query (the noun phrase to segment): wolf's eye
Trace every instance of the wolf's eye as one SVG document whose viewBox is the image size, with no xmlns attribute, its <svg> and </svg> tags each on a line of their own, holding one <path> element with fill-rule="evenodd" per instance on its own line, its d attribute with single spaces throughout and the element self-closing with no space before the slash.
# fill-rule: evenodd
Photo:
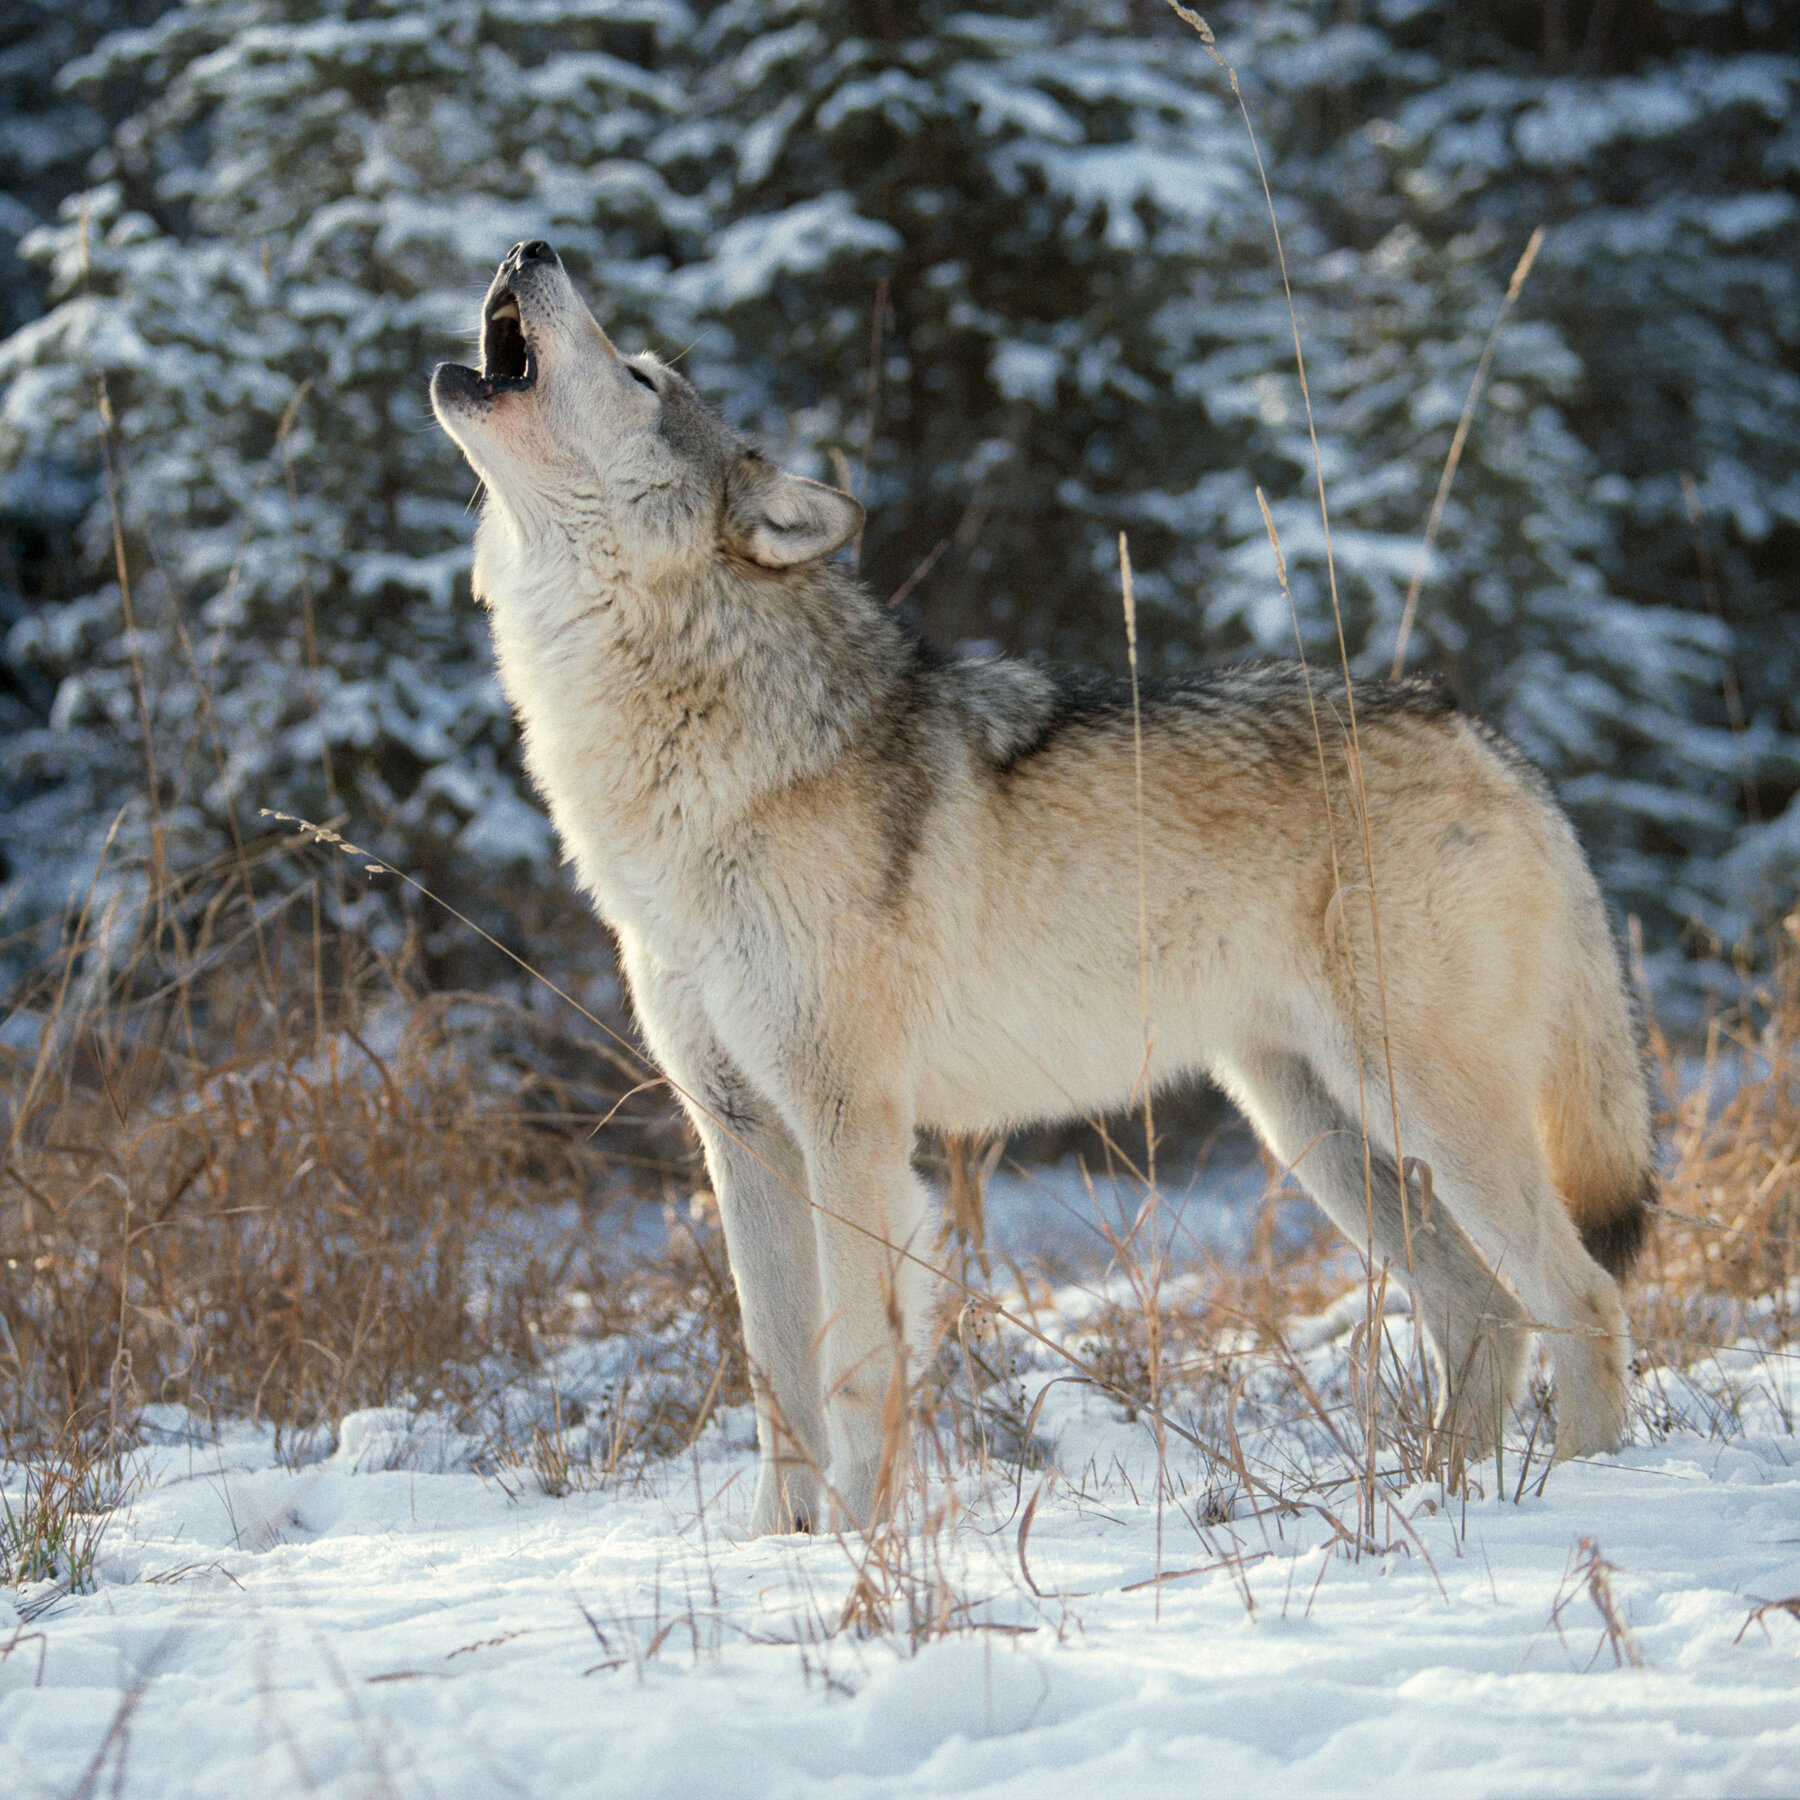
<svg viewBox="0 0 1800 1800">
<path fill-rule="evenodd" d="M 626 364 L 627 371 L 634 379 L 654 393 L 658 392 L 655 382 L 639 368 L 634 365 Z"/>
</svg>

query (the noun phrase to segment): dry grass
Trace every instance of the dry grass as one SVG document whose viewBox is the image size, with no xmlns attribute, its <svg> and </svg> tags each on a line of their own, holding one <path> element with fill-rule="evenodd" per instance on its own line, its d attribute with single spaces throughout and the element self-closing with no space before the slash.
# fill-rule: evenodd
<svg viewBox="0 0 1800 1800">
<path fill-rule="evenodd" d="M 659 1314 L 698 1313 L 727 1341 L 735 1330 L 722 1256 L 703 1229 L 654 1271 L 627 1277 L 605 1266 L 606 1208 L 686 1180 L 689 1154 L 661 1091 L 644 1092 L 621 1056 L 514 1000 L 417 991 L 407 950 L 383 958 L 352 939 L 304 929 L 306 894 L 272 922 L 255 918 L 248 882 L 228 874 L 212 892 L 168 893 L 126 954 L 101 961 L 102 929 L 82 923 L 9 1019 L 9 1042 L 38 1048 L 0 1050 L 0 1359 L 7 1371 L 0 1425 L 11 1452 L 42 1451 L 76 1436 L 126 1437 L 144 1403 L 175 1402 L 198 1414 L 261 1417 L 287 1432 L 311 1432 L 359 1406 L 405 1402 L 465 1405 L 501 1370 L 529 1371 L 546 1341 L 570 1329 L 569 1292 L 582 1289 L 586 1331 L 639 1330 Z"/>
<path fill-rule="evenodd" d="M 1687 1093 L 1673 1092 L 1670 1127 L 1671 1166 L 1665 1187 L 1663 1209 L 1645 1272 L 1655 1281 L 1657 1304 L 1645 1320 L 1652 1331 L 1678 1337 L 1697 1312 L 1720 1320 L 1759 1303 L 1784 1337 L 1791 1334 L 1800 1276 L 1800 911 L 1784 919 L 1767 981 L 1738 1018 L 1714 1025 L 1708 1036 L 1696 1079 Z M 1665 1077 L 1674 1091 L 1674 1063 L 1664 1048 Z"/>
<path fill-rule="evenodd" d="M 1669 1163 L 1655 1229 L 1642 1267 L 1634 1323 L 1650 1396 L 1642 1422 L 1655 1433 L 1686 1426 L 1725 1436 L 1740 1430 L 1750 1407 L 1772 1414 L 1789 1433 L 1800 1423 L 1800 910 L 1775 930 L 1765 978 L 1736 1015 L 1713 1022 L 1700 1054 L 1682 1063 L 1659 1038 L 1656 1044 L 1667 1096 Z"/>
<path fill-rule="evenodd" d="M 1614 1667 L 1640 1668 L 1644 1666 L 1623 1609 L 1614 1592 L 1611 1578 L 1620 1571 L 1602 1555 L 1599 1545 L 1591 1537 L 1582 1536 L 1572 1550 L 1552 1606 L 1548 1627 L 1554 1630 L 1565 1648 L 1569 1648 L 1564 1626 L 1564 1614 L 1577 1595 L 1585 1591 L 1601 1621 L 1603 1632 L 1586 1666 L 1591 1668 L 1603 1650 L 1610 1650 Z"/>
<path fill-rule="evenodd" d="M 622 1255 L 593 1231 L 565 1235 L 553 1262 L 532 1251 L 522 1278 L 536 1301 L 529 1334 L 542 1359 L 534 1372 L 519 1359 L 498 1369 L 501 1386 L 490 1390 L 473 1410 L 486 1424 L 481 1462 L 494 1468 L 504 1486 L 520 1480 L 553 1497 L 602 1486 L 636 1484 L 661 1463 L 690 1451 L 720 1409 L 749 1402 L 749 1371 L 735 1294 L 713 1197 L 700 1192 L 682 1206 L 665 1201 L 666 1240 L 654 1250 Z M 558 1348 L 600 1339 L 624 1350 L 603 1383 L 583 1382 L 579 1393 L 559 1391 L 553 1354 Z"/>
</svg>

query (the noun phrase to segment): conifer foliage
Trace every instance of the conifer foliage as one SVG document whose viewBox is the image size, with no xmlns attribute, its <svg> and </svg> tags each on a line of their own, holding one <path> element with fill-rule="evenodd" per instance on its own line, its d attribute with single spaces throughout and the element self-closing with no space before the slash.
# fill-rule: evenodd
<svg viewBox="0 0 1800 1800">
<path fill-rule="evenodd" d="M 228 820 L 253 830 L 257 808 L 344 817 L 433 876 L 550 862 L 548 829 L 503 763 L 512 730 L 467 593 L 470 479 L 432 426 L 424 386 L 433 362 L 468 349 L 482 275 L 517 236 L 554 236 L 579 274 L 603 261 L 615 305 L 629 305 L 658 272 L 651 247 L 681 209 L 640 158 L 641 145 L 679 107 L 679 91 L 649 66 L 686 16 L 661 5 L 316 4 L 310 0 L 193 0 L 142 31 L 115 36 L 68 74 L 78 84 L 135 72 L 155 97 L 117 133 L 106 180 L 65 205 L 63 223 L 34 242 L 60 303 L 6 346 L 0 456 L 111 467 L 86 521 L 95 591 L 16 627 L 9 652 L 59 681 L 55 718 L 11 747 L 37 787 L 21 825 L 44 851 L 14 876 L 56 905 L 128 795 L 127 857 L 161 825 L 165 857 L 213 850 Z M 115 497 L 127 580 L 122 589 L 111 546 Z M 146 729 L 160 792 L 146 792 Z"/>
<path fill-rule="evenodd" d="M 703 116 L 734 122 L 713 186 L 720 219 L 702 255 L 676 277 L 697 312 L 723 325 L 724 360 L 744 384 L 740 403 L 775 432 L 792 419 L 817 447 L 834 446 L 871 503 L 863 571 L 890 593 L 931 564 L 920 597 L 938 634 L 1087 657 L 1118 637 L 1116 530 L 1148 474 L 1196 479 L 1223 455 L 1213 434 L 1179 430 L 1160 315 L 1189 291 L 1204 265 L 1261 256 L 1248 144 L 1218 85 L 1198 80 L 1189 42 L 1153 13 L 1149 32 L 1129 7 L 994 0 L 979 9 L 926 0 L 731 0 L 710 15 L 701 39 Z"/>
<path fill-rule="evenodd" d="M 471 479 L 429 421 L 423 386 L 433 361 L 467 352 L 477 294 L 511 241 L 551 238 L 614 335 L 667 353 L 777 454 L 858 487 L 871 507 L 860 567 L 882 593 L 905 589 L 935 636 L 1065 657 L 1118 658 L 1116 534 L 1128 531 L 1155 666 L 1302 649 L 1371 671 L 1389 666 L 1426 516 L 1507 281 L 1535 227 L 1543 248 L 1499 336 L 1422 582 L 1406 665 L 1440 672 L 1541 761 L 1573 808 L 1614 898 L 1681 954 L 1735 938 L 1800 879 L 1800 645 L 1791 598 L 1800 569 L 1800 34 L 1787 9 L 1750 0 L 1231 1 L 1208 13 L 1261 138 L 1307 363 L 1310 422 L 1258 170 L 1229 84 L 1187 27 L 1148 0 L 308 0 L 182 0 L 64 70 L 66 104 L 129 106 L 57 224 L 26 238 L 49 302 L 0 349 L 0 500 L 16 522 L 82 497 L 81 574 L 54 595 L 15 581 L 5 658 L 12 690 L 0 779 L 13 919 L 52 916 L 123 805 L 124 868 L 162 830 L 166 854 L 207 854 L 263 807 L 333 817 L 432 879 L 491 895 L 494 872 L 552 880 L 549 835 L 526 797 L 466 576 Z M 1288 559 L 1293 607 L 1277 584 L 1259 488 Z M 1331 514 L 1331 569 L 1316 492 L 1314 431 Z"/>
</svg>

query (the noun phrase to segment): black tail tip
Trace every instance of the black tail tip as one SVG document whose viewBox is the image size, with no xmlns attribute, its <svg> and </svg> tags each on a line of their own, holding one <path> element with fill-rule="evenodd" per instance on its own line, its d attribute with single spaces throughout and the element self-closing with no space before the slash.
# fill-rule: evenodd
<svg viewBox="0 0 1800 1800">
<path fill-rule="evenodd" d="M 1584 1224 L 1580 1233 L 1586 1251 L 1618 1282 L 1626 1279 L 1642 1250 L 1648 1233 L 1649 1213 L 1655 1194 L 1655 1177 L 1647 1173 L 1641 1186 L 1617 1211 L 1604 1219 Z"/>
</svg>

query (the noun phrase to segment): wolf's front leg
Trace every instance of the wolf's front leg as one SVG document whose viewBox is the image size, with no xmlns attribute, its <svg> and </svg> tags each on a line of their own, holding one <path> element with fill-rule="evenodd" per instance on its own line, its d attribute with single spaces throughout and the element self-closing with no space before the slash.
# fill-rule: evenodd
<svg viewBox="0 0 1800 1800">
<path fill-rule="evenodd" d="M 911 1168 L 912 1126 L 897 1113 L 841 1123 L 810 1151 L 809 1163 L 825 1328 L 823 1370 L 832 1493 L 843 1516 L 836 1523 L 864 1526 L 888 1515 L 896 1502 L 911 1456 L 910 1364 L 926 1348 L 930 1291 L 929 1270 L 922 1264 L 930 1248 L 927 1193 Z"/>
<path fill-rule="evenodd" d="M 658 1061 L 676 1084 L 701 1141 L 719 1207 L 741 1314 L 757 1421 L 759 1470 L 749 1523 L 753 1536 L 822 1527 L 824 1477 L 830 1454 L 822 1408 L 818 1347 L 822 1318 L 815 1235 L 804 1156 L 770 1102 L 743 1076 L 714 1037 L 691 985 L 626 946 L 628 971 L 641 1021 Z"/>
<path fill-rule="evenodd" d="M 692 1108 L 717 1196 L 740 1307 L 757 1421 L 759 1468 L 750 1521 L 752 1535 L 815 1530 L 825 1523 L 821 1494 L 830 1450 L 822 1416 L 818 1340 L 821 1317 L 820 1287 L 805 1167 L 799 1148 L 765 1102 L 739 1094 L 723 1107 L 717 1089 L 705 1120 Z"/>
</svg>

